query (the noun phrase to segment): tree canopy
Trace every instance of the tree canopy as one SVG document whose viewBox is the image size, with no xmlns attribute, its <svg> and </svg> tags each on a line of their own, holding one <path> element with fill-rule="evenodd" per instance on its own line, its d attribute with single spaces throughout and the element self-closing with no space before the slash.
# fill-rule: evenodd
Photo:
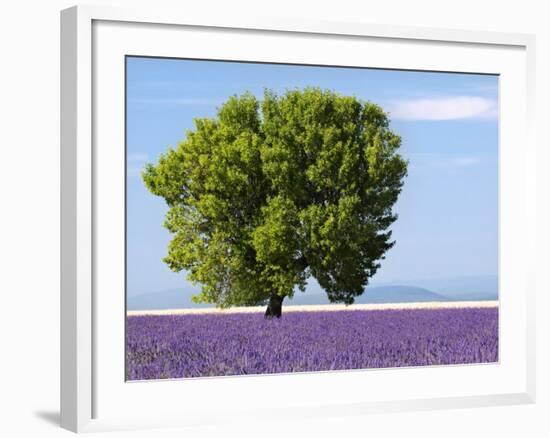
<svg viewBox="0 0 550 438">
<path fill-rule="evenodd" d="M 377 104 L 317 88 L 307 88 L 302 90 L 289 90 L 280 96 L 267 89 L 261 101 L 249 93 L 231 97 L 220 106 L 214 118 L 195 118 L 195 127 L 187 132 L 184 140 L 161 156 L 156 164 L 148 164 L 142 174 L 146 186 L 154 194 L 164 198 L 169 207 L 164 225 L 173 235 L 164 260 L 173 271 L 188 271 L 188 279 L 201 285 L 201 293 L 193 299 L 224 307 L 235 305 L 258 305 L 274 298 L 292 297 L 296 288 L 304 290 L 308 277 L 315 277 L 332 302 L 353 303 L 355 297 L 362 294 L 385 254 L 393 245 L 390 227 L 397 217 L 392 210 L 400 192 L 407 172 L 407 162 L 398 154 L 401 138 L 390 130 L 388 115 Z"/>
</svg>

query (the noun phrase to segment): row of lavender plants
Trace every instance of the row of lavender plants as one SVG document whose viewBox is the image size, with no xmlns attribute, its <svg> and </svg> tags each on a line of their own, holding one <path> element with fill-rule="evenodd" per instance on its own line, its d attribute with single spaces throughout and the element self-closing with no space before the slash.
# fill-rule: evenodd
<svg viewBox="0 0 550 438">
<path fill-rule="evenodd" d="M 498 358 L 498 308 L 463 308 L 459 309 L 437 309 L 313 312 L 287 312 L 281 319 L 267 320 L 260 313 L 209 314 L 146 316 L 129 316 L 127 323 L 127 380 L 134 380 L 316 371 L 497 362 Z"/>
</svg>

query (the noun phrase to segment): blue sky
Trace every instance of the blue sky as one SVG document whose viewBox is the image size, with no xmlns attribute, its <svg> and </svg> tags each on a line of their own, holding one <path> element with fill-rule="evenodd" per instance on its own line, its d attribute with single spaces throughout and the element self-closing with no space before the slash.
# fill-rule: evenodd
<svg viewBox="0 0 550 438">
<path fill-rule="evenodd" d="M 280 93 L 287 89 L 315 86 L 359 97 L 379 104 L 390 113 L 392 129 L 402 137 L 402 155 L 410 161 L 408 178 L 395 209 L 400 218 L 392 227 L 396 244 L 388 253 L 372 283 L 397 283 L 422 279 L 498 274 L 498 77 L 482 75 L 239 63 L 131 57 L 127 59 L 127 291 L 130 296 L 173 288 L 191 288 L 183 273 L 172 273 L 163 262 L 170 236 L 162 226 L 167 208 L 163 200 L 148 193 L 141 180 L 140 171 L 147 162 L 155 162 L 160 154 L 183 139 L 187 129 L 193 129 L 193 118 L 215 116 L 217 108 L 228 96 L 250 91 L 260 97 L 265 86 Z"/>
</svg>

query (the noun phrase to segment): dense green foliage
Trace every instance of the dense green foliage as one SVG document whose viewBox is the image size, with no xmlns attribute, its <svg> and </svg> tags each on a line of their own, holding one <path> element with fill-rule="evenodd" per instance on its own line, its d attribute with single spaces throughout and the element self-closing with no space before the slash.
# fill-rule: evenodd
<svg viewBox="0 0 550 438">
<path fill-rule="evenodd" d="M 173 271 L 187 270 L 189 279 L 202 285 L 202 292 L 194 299 L 223 306 L 261 304 L 273 295 L 292 296 L 296 286 L 303 291 L 308 276 L 316 278 L 332 302 L 353 303 L 354 297 L 362 293 L 370 277 L 375 274 L 387 250 L 392 247 L 390 225 L 397 219 L 391 209 L 399 196 L 408 165 L 397 152 L 402 140 L 389 129 L 389 119 L 380 107 L 372 103 L 315 88 L 287 91 L 281 97 L 267 90 L 261 102 L 250 93 L 229 98 L 219 109 L 215 119 L 195 119 L 195 127 L 177 147 L 162 155 L 156 165 L 149 164 L 143 172 L 144 182 L 151 192 L 166 199 L 169 209 L 164 226 L 173 234 L 165 261 Z"/>
</svg>

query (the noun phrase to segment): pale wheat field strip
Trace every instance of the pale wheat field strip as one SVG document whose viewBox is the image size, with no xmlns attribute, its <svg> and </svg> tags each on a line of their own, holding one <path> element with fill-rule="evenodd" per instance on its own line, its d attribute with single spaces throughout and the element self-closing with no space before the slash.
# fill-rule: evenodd
<svg viewBox="0 0 550 438">
<path fill-rule="evenodd" d="M 391 303 L 355 304 L 348 306 L 341 304 L 305 305 L 293 305 L 283 306 L 283 313 L 289 312 L 338 311 L 346 310 L 357 311 L 361 310 L 418 309 L 435 309 L 458 308 L 479 308 L 498 307 L 498 300 L 492 300 L 490 301 L 466 301 L 444 302 Z M 242 313 L 261 313 L 265 312 L 265 306 L 252 306 L 250 307 L 234 307 L 226 309 L 210 308 L 163 309 L 159 310 L 135 310 L 127 311 L 127 316 L 154 315 L 175 315 L 198 314 L 219 314 Z"/>
</svg>

